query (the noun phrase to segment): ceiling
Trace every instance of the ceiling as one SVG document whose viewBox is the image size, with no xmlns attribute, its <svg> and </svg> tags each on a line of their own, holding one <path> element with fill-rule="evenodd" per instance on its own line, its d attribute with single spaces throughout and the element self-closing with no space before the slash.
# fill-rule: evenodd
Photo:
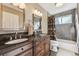
<svg viewBox="0 0 79 59">
<path fill-rule="evenodd" d="M 55 7 L 54 3 L 39 3 L 39 5 L 43 8 L 51 15 L 52 15 L 63 12 L 69 10 L 73 9 L 77 7 L 77 4 L 75 3 L 64 3 L 64 5 L 60 7 Z"/>
</svg>

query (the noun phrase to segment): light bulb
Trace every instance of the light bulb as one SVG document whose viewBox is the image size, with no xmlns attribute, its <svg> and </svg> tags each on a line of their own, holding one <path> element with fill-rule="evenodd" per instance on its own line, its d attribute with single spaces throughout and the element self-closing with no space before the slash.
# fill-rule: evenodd
<svg viewBox="0 0 79 59">
<path fill-rule="evenodd" d="M 60 7 L 63 6 L 63 3 L 56 3 L 55 5 L 56 7 Z"/>
<path fill-rule="evenodd" d="M 36 9 L 35 9 L 33 13 L 34 13 L 35 15 L 42 16 L 42 13 Z"/>
<path fill-rule="evenodd" d="M 19 8 L 24 9 L 25 8 L 25 4 L 24 3 L 20 3 L 19 6 Z"/>
<path fill-rule="evenodd" d="M 36 10 L 34 10 L 34 14 L 36 14 L 37 16 L 38 12 L 37 10 Z"/>
<path fill-rule="evenodd" d="M 38 11 L 37 15 L 41 16 L 40 15 L 40 11 Z"/>
<path fill-rule="evenodd" d="M 42 13 L 40 13 L 40 16 L 42 16 Z"/>
</svg>

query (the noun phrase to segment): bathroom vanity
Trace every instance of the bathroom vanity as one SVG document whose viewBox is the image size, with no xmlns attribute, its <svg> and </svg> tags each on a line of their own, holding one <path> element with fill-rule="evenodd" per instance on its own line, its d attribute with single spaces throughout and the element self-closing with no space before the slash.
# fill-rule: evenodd
<svg viewBox="0 0 79 59">
<path fill-rule="evenodd" d="M 43 28 L 41 28 L 42 26 L 41 24 L 42 18 L 43 17 L 39 16 L 33 14 L 33 18 L 32 16 L 32 12 L 30 16 L 30 17 L 24 12 L 28 12 L 24 10 L 26 9 L 21 9 L 16 7 L 16 6 L 11 5 L 13 4 L 1 4 L 0 7 L 0 12 L 1 10 L 0 15 L 0 20 L 1 18 L 0 25 L 0 55 L 5 56 L 44 56 L 49 55 L 49 49 L 50 43 L 49 45 L 50 41 L 50 36 L 46 35 L 47 34 L 43 35 L 39 35 L 41 36 L 37 35 L 43 32 L 42 31 L 41 29 Z M 33 35 L 33 33 L 34 31 L 37 32 L 39 33 L 35 35 Z"/>
<path fill-rule="evenodd" d="M 38 37 L 40 36 L 34 37 L 36 36 L 31 36 L 25 35 L 27 36 L 23 39 L 27 38 L 25 39 L 29 39 L 25 41 L 20 43 L 14 44 L 4 44 L 0 46 L 0 55 L 5 56 L 44 56 L 49 55 L 50 51 L 49 52 L 50 44 L 50 37 L 48 35 L 42 36 Z M 19 40 L 21 39 L 17 39 L 15 40 Z M 23 38 L 22 36 L 21 40 Z M 19 35 L 19 34 L 18 33 L 18 35 Z"/>
</svg>

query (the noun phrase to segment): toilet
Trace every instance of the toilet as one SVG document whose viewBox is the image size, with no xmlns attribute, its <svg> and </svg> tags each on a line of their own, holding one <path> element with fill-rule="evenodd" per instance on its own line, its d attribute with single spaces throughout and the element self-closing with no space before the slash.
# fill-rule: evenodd
<svg viewBox="0 0 79 59">
<path fill-rule="evenodd" d="M 58 41 L 52 40 L 50 40 L 50 50 L 56 52 L 59 50 L 57 49 L 58 47 Z"/>
</svg>

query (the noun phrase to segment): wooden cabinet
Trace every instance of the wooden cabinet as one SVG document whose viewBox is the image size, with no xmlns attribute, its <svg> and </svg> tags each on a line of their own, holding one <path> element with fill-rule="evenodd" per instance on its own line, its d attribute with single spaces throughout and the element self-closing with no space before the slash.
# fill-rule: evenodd
<svg viewBox="0 0 79 59">
<path fill-rule="evenodd" d="M 42 50 L 35 56 L 44 56 L 44 50 Z"/>
<path fill-rule="evenodd" d="M 50 42 L 50 38 L 48 37 L 41 37 L 43 38 L 39 38 L 41 39 L 33 44 L 37 44 L 34 46 L 34 56 L 45 56 L 49 55 Z"/>
<path fill-rule="evenodd" d="M 44 51 L 44 42 L 40 42 L 39 44 L 34 47 L 34 55 L 38 55 L 43 49 Z M 42 54 L 44 54 L 43 52 Z"/>
<path fill-rule="evenodd" d="M 49 53 L 50 44 L 48 40 L 45 42 L 45 55 L 49 55 L 50 51 Z"/>
</svg>

